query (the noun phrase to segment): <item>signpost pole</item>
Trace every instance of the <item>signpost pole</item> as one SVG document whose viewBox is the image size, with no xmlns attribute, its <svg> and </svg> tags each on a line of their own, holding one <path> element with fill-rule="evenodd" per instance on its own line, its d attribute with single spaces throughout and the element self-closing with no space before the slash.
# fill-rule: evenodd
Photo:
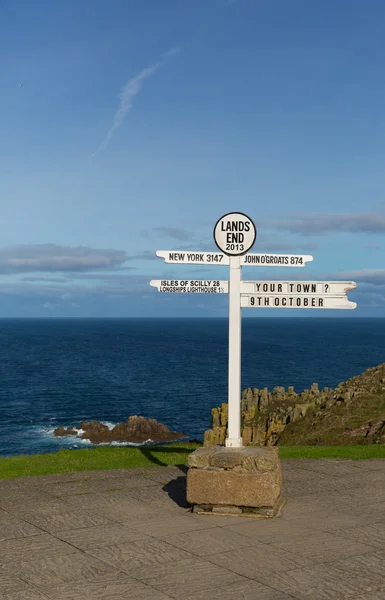
<svg viewBox="0 0 385 600">
<path fill-rule="evenodd" d="M 241 428 L 241 407 L 240 402 L 241 380 L 241 305 L 240 301 L 241 287 L 241 269 L 239 256 L 230 256 L 229 297 L 229 349 L 228 372 L 228 436 L 226 439 L 226 447 L 242 447 Z"/>
</svg>

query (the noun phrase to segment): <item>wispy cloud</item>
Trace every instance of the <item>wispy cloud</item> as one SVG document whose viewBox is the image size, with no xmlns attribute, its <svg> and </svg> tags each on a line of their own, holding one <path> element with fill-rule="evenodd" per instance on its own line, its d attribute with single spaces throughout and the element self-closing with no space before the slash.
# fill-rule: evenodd
<svg viewBox="0 0 385 600">
<path fill-rule="evenodd" d="M 109 249 L 98 249 L 81 246 L 77 247 L 70 247 L 53 244 L 33 244 L 4 247 L 0 249 L 0 275 L 40 272 L 81 272 L 98 269 L 112 269 L 121 267 L 127 259 L 127 255 L 125 251 Z"/>
<path fill-rule="evenodd" d="M 364 248 L 371 249 L 377 249 L 377 250 L 381 249 L 381 245 L 377 244 L 367 244 L 363 246 Z"/>
<path fill-rule="evenodd" d="M 165 236 L 170 238 L 182 241 L 189 241 L 195 238 L 193 233 L 187 230 L 181 228 L 177 228 L 165 226 L 160 226 L 153 228 L 153 231 L 157 233 Z"/>
<path fill-rule="evenodd" d="M 338 273 L 333 273 L 333 277 L 336 281 L 337 278 L 341 280 L 349 280 L 371 284 L 375 286 L 381 286 L 385 285 L 385 269 L 363 269 L 361 270 L 352 270 L 342 271 Z"/>
<path fill-rule="evenodd" d="M 285 221 L 279 221 L 269 226 L 279 229 L 303 235 L 311 235 L 324 234 L 330 232 L 369 233 L 381 233 L 385 232 L 385 215 L 370 213 L 347 213 L 343 214 L 325 213 L 316 214 L 316 213 L 290 217 Z"/>
<path fill-rule="evenodd" d="M 107 147 L 118 129 L 121 127 L 128 113 L 132 107 L 134 99 L 141 90 L 144 81 L 150 77 L 163 66 L 166 60 L 180 52 L 180 47 L 175 47 L 164 53 L 161 60 L 144 69 L 126 82 L 122 89 L 119 97 L 120 101 L 118 108 L 115 113 L 113 122 L 104 139 L 90 157 L 90 162 L 98 154 Z"/>
<path fill-rule="evenodd" d="M 252 252 L 290 252 L 300 250 L 304 250 L 309 251 L 316 250 L 320 247 L 314 243 L 303 243 L 293 244 L 277 242 L 272 242 L 261 242 L 252 249 Z"/>
<path fill-rule="evenodd" d="M 149 251 L 145 250 L 147 251 L 140 252 L 134 255 L 128 255 L 125 259 L 129 261 L 136 260 L 158 260 L 158 258 L 156 255 L 155 251 Z"/>
</svg>

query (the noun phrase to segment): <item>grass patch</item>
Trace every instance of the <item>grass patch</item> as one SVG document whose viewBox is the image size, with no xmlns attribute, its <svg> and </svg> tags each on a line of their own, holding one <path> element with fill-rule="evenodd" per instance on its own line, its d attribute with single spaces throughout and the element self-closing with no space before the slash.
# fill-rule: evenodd
<svg viewBox="0 0 385 600">
<path fill-rule="evenodd" d="M 99 448 L 76 450 L 62 450 L 53 454 L 20 455 L 12 457 L 0 458 L 0 479 L 5 479 L 24 476 L 78 472 L 94 470 L 106 470 L 186 464 L 188 455 L 197 448 L 199 444 L 183 443 L 166 446 L 144 447 L 139 448 L 125 447 L 120 448 L 103 446 Z M 385 458 L 385 445 L 374 445 L 360 446 L 279 446 L 281 459 L 294 458 L 347 458 L 357 460 L 364 459 Z"/>
<path fill-rule="evenodd" d="M 385 444 L 373 444 L 371 445 L 332 446 L 279 446 L 279 454 L 281 459 L 298 459 L 303 458 L 307 459 L 330 458 L 343 458 L 355 460 L 374 459 L 378 458 L 385 459 Z"/>
<path fill-rule="evenodd" d="M 181 464 L 186 464 L 188 455 L 197 448 L 199 444 L 179 443 L 167 446 L 139 447 L 111 447 L 105 446 L 91 449 L 71 450 L 61 450 L 56 453 L 21 455 L 10 457 L 0 458 L 0 479 L 5 479 L 23 476 L 79 472 L 93 470 L 109 470 L 127 468 L 162 466 Z"/>
</svg>

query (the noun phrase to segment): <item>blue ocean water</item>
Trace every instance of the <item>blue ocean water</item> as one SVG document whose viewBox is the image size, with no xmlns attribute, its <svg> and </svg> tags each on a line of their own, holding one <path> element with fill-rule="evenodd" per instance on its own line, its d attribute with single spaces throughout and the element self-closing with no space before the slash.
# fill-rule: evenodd
<svg viewBox="0 0 385 600">
<path fill-rule="evenodd" d="M 134 414 L 155 418 L 189 437 L 202 439 L 204 430 L 210 426 L 211 408 L 227 401 L 227 319 L 107 319 L 63 320 L 46 319 L 42 320 L 0 320 L 0 456 L 56 451 L 61 448 L 90 446 L 89 442 L 71 438 L 55 438 L 52 433 L 54 427 L 76 425 L 82 420 L 98 420 L 114 424 Z M 316 381 L 321 386 L 334 387 L 340 382 L 385 361 L 385 319 L 332 318 L 244 318 L 242 333 L 242 387 L 286 386 L 293 385 L 298 393 Z"/>
</svg>

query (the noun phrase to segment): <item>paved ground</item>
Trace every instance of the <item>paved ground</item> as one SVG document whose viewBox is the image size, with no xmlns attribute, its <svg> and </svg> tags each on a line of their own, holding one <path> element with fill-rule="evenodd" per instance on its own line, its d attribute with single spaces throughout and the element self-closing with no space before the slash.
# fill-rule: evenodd
<svg viewBox="0 0 385 600">
<path fill-rule="evenodd" d="M 0 481 L 0 600 L 226 600 L 332 600 L 336 599 L 385 600 L 385 460 L 356 461 L 336 460 L 283 460 L 285 506 L 279 519 L 264 519 L 194 515 L 188 511 L 185 500 L 185 473 L 183 468 L 166 467 L 34 477 Z"/>
</svg>

